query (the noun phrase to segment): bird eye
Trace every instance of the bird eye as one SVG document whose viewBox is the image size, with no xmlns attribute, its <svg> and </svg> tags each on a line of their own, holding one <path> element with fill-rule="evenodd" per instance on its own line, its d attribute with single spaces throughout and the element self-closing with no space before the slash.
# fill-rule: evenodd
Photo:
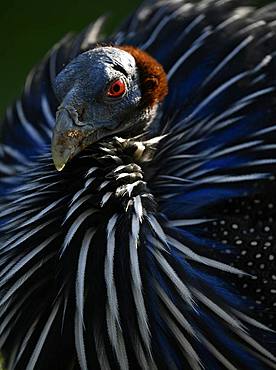
<svg viewBox="0 0 276 370">
<path fill-rule="evenodd" d="M 109 87 L 108 92 L 107 90 L 107 95 L 110 97 L 119 97 L 123 95 L 126 90 L 126 88 L 125 83 L 121 80 L 117 80 L 113 82 L 112 83 Z"/>
</svg>

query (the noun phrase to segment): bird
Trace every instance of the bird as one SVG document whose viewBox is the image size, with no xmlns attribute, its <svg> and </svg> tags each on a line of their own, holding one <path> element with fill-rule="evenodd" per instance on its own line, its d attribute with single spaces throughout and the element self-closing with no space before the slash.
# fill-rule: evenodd
<svg viewBox="0 0 276 370">
<path fill-rule="evenodd" d="M 130 370 L 134 369 L 151 370 L 263 370 L 276 369 L 275 313 L 276 309 L 276 216 L 276 192 L 276 3 L 257 9 L 246 1 L 228 0 L 146 0 L 109 36 L 103 36 L 105 17 L 101 17 L 79 34 L 65 36 L 29 74 L 21 96 L 7 110 L 0 127 L 0 346 L 6 369 L 17 370 Z"/>
</svg>

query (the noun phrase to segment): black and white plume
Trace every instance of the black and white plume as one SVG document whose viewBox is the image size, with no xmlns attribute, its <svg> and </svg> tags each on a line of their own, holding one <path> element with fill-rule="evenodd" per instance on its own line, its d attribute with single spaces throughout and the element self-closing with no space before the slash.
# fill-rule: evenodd
<svg viewBox="0 0 276 370">
<path fill-rule="evenodd" d="M 0 128 L 0 351 L 4 354 L 6 370 L 225 370 L 276 370 L 276 241 L 276 4 L 257 10 L 244 1 L 203 0 L 198 2 L 178 0 L 148 1 L 143 3 L 112 36 L 106 39 L 101 36 L 103 17 L 79 35 L 65 37 L 28 76 L 22 96 L 8 109 Z"/>
</svg>

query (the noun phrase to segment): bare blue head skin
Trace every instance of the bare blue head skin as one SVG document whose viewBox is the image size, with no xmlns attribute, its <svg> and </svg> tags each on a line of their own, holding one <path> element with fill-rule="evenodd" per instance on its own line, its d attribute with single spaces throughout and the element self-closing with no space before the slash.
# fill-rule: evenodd
<svg viewBox="0 0 276 370">
<path fill-rule="evenodd" d="M 134 57 L 129 53 L 114 47 L 98 47 L 80 55 L 64 68 L 56 78 L 54 89 L 60 104 L 56 114 L 56 124 L 53 131 L 52 146 L 52 154 L 54 163 L 57 170 L 61 171 L 69 160 L 86 147 L 105 137 L 132 129 L 146 127 L 152 120 L 156 113 L 156 106 L 141 107 L 142 96 L 139 84 L 139 72 Z M 125 93 L 119 97 L 110 97 L 107 93 L 109 87 L 112 82 L 119 79 L 125 83 L 126 89 Z"/>
</svg>

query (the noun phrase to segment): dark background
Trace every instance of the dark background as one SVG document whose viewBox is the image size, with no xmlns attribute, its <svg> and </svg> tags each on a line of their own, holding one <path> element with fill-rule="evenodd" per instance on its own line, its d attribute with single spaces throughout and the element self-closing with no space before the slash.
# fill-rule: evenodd
<svg viewBox="0 0 276 370">
<path fill-rule="evenodd" d="M 41 0 L 9 0 L 1 2 L 0 8 L 0 116 L 2 116 L 6 106 L 20 93 L 27 74 L 34 64 L 38 62 L 51 47 L 67 33 L 80 31 L 102 14 L 108 14 L 108 19 L 105 28 L 107 33 L 119 25 L 122 20 L 139 4 L 139 0 L 133 0 L 129 1 L 125 0 L 88 0 Z"/>
<path fill-rule="evenodd" d="M 34 64 L 38 62 L 54 43 L 61 39 L 65 34 L 71 31 L 79 31 L 105 12 L 109 14 L 109 19 L 106 28 L 108 33 L 123 20 L 140 2 L 139 0 L 103 0 L 99 1 L 87 0 L 46 0 L 42 1 L 34 0 L 9 0 L 7 1 L 1 1 L 0 15 L 0 117 L 2 116 L 5 108 L 20 92 L 27 74 Z M 254 3 L 259 5 L 269 1 L 257 0 Z"/>
</svg>

